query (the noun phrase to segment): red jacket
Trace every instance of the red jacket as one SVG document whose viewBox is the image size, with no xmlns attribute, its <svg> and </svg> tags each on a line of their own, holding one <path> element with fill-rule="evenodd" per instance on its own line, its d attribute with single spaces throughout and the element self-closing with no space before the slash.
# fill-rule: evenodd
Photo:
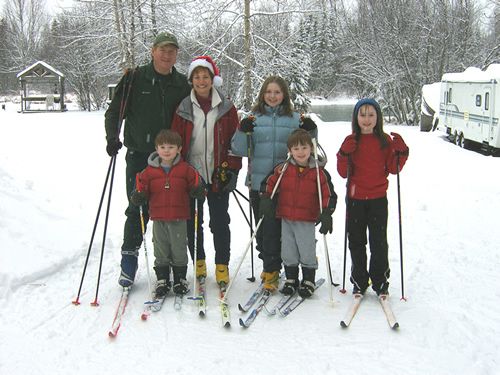
<svg viewBox="0 0 500 375">
<path fill-rule="evenodd" d="M 373 134 L 361 134 L 356 150 L 350 156 L 351 161 L 348 194 L 350 198 L 363 200 L 380 198 L 386 196 L 388 185 L 388 174 L 397 174 L 397 155 L 393 148 L 391 138 L 387 135 L 388 145 L 385 149 L 381 149 L 379 139 Z M 342 177 L 347 178 L 348 158 L 339 151 L 337 154 L 337 170 Z M 399 168 L 402 169 L 406 162 L 408 156 L 404 154 L 400 154 L 399 159 Z"/>
<path fill-rule="evenodd" d="M 296 221 L 301 221 L 316 222 L 319 216 L 320 212 L 317 178 L 317 171 L 314 163 L 314 159 L 311 158 L 308 167 L 299 167 L 292 159 L 283 173 L 277 192 L 278 196 L 278 201 L 276 211 L 276 217 Z M 337 197 L 334 191 L 329 175 L 321 165 L 319 171 L 322 200 L 323 209 L 329 209 L 333 212 L 335 208 Z M 266 194 L 271 194 L 283 168 L 284 163 L 280 163 L 274 170 L 272 174 L 267 177 L 266 182 Z"/>
<path fill-rule="evenodd" d="M 147 195 L 149 202 L 149 215 L 152 220 L 172 221 L 177 220 L 186 220 L 190 218 L 190 201 L 189 192 L 201 182 L 198 172 L 186 162 L 181 160 L 179 155 L 167 174 L 158 162 L 157 165 L 151 163 L 154 159 L 155 151 L 148 160 L 149 165 L 139 174 L 139 180 L 136 189 L 143 192 Z"/>
</svg>

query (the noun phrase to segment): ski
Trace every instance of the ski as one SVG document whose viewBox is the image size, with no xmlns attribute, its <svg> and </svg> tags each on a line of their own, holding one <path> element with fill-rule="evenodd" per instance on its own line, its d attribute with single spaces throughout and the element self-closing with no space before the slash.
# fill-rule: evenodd
<svg viewBox="0 0 500 375">
<path fill-rule="evenodd" d="M 151 313 L 160 311 L 167 296 L 167 295 L 162 296 L 164 297 L 158 298 L 155 297 L 153 301 L 148 301 L 144 303 L 145 305 L 144 309 L 141 315 L 141 320 L 146 321 L 151 314 Z"/>
<path fill-rule="evenodd" d="M 244 305 L 238 304 L 238 309 L 242 312 L 248 312 L 250 309 L 255 303 L 262 295 L 264 291 L 263 283 L 261 283 L 255 290 Z"/>
<path fill-rule="evenodd" d="M 182 309 L 182 305 L 184 297 L 184 294 L 175 294 L 174 299 L 174 309 L 176 310 L 180 310 Z"/>
<path fill-rule="evenodd" d="M 198 303 L 198 313 L 200 317 L 204 317 L 206 314 L 206 310 L 205 289 L 205 279 L 206 278 L 202 277 L 198 279 L 198 298 L 199 296 Z"/>
<path fill-rule="evenodd" d="M 259 301 L 257 306 L 253 309 L 246 319 L 244 321 L 241 317 L 239 320 L 239 324 L 244 328 L 248 328 L 254 321 L 262 309 L 263 309 L 270 298 L 271 294 L 269 291 L 264 291 Z"/>
<path fill-rule="evenodd" d="M 277 303 L 270 309 L 267 308 L 267 304 L 265 307 L 266 313 L 271 316 L 276 314 L 276 312 L 281 310 L 295 295 L 295 292 L 294 294 L 288 295 L 283 295 Z"/>
<path fill-rule="evenodd" d="M 197 302 L 198 310 L 198 314 L 200 317 L 204 317 L 206 313 L 205 289 L 205 278 L 203 277 L 199 277 L 201 278 L 197 278 L 197 285 L 196 289 L 197 291 L 197 295 L 195 296 L 188 297 L 188 299 L 193 300 Z"/>
<path fill-rule="evenodd" d="M 349 326 L 353 319 L 360 305 L 363 298 L 363 295 L 359 293 L 353 295 L 353 299 L 350 306 L 346 313 L 344 318 L 340 323 L 341 327 L 346 328 Z"/>
<path fill-rule="evenodd" d="M 387 295 L 382 295 L 378 297 L 378 298 L 384 312 L 387 319 L 387 321 L 391 329 L 395 329 L 399 328 L 399 323 L 398 323 L 388 300 L 389 296 Z"/>
<path fill-rule="evenodd" d="M 280 310 L 279 311 L 281 316 L 285 317 L 287 316 L 299 306 L 306 298 L 304 298 L 299 295 L 297 295 L 284 309 Z M 320 278 L 320 279 L 316 281 L 315 290 L 316 290 L 324 284 L 325 280 L 324 278 Z"/>
<path fill-rule="evenodd" d="M 230 328 L 231 324 L 230 319 L 230 310 L 228 305 L 227 302 L 224 302 L 224 299 L 226 291 L 226 285 L 219 285 L 220 290 L 219 295 L 220 303 L 219 301 L 221 316 L 222 322 L 222 326 L 225 328 Z"/>
<path fill-rule="evenodd" d="M 109 338 L 115 338 L 121 325 L 121 321 L 125 311 L 128 301 L 128 296 L 130 291 L 130 287 L 123 287 L 119 302 L 115 313 L 111 328 L 108 333 Z"/>
</svg>

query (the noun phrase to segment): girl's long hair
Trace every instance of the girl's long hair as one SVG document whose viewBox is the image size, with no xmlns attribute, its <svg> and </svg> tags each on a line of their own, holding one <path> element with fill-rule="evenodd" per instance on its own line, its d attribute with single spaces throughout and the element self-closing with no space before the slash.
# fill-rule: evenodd
<svg viewBox="0 0 500 375">
<path fill-rule="evenodd" d="M 257 113 L 264 114 L 266 113 L 264 96 L 267 90 L 267 86 L 271 83 L 276 83 L 280 88 L 283 94 L 283 100 L 281 104 L 281 110 L 280 115 L 285 115 L 291 117 L 293 116 L 293 108 L 292 103 L 290 97 L 289 88 L 287 83 L 282 77 L 273 75 L 266 78 L 266 79 L 263 83 L 259 92 L 256 104 L 253 106 L 252 111 Z"/>
</svg>

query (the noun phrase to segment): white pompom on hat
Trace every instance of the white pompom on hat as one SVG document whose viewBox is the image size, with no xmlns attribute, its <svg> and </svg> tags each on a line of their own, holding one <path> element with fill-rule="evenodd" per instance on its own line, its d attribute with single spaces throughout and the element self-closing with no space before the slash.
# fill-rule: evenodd
<svg viewBox="0 0 500 375">
<path fill-rule="evenodd" d="M 188 72 L 188 79 L 192 82 L 192 74 L 194 70 L 198 67 L 204 67 L 208 69 L 213 75 L 213 84 L 216 88 L 222 86 L 223 81 L 220 75 L 219 69 L 217 67 L 215 63 L 210 56 L 196 56 L 190 64 Z"/>
</svg>

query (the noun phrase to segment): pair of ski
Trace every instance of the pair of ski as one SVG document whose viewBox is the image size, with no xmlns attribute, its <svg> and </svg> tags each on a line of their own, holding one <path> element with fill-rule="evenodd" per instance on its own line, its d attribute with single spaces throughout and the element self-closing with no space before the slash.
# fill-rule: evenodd
<svg viewBox="0 0 500 375">
<path fill-rule="evenodd" d="M 345 317 L 340 323 L 341 327 L 345 328 L 349 327 L 349 326 L 357 312 L 363 298 L 363 294 L 354 294 L 353 299 L 349 308 L 346 313 Z M 388 295 L 382 295 L 378 297 L 378 298 L 383 310 L 390 328 L 395 329 L 399 328 L 399 324 L 393 312 L 390 304 L 388 300 Z"/>
<path fill-rule="evenodd" d="M 283 295 L 280 299 L 271 309 L 267 309 L 266 305 L 271 297 L 271 293 L 263 288 L 263 284 L 261 284 L 253 293 L 248 300 L 243 306 L 240 303 L 238 306 L 239 310 L 244 313 L 248 312 L 257 301 L 257 305 L 250 312 L 246 319 L 240 318 L 238 323 L 244 328 L 248 328 L 253 323 L 260 312 L 264 309 L 267 311 L 268 315 L 275 315 L 278 311 L 282 317 L 286 317 L 300 305 L 306 298 L 302 297 L 296 293 L 292 295 Z M 325 279 L 322 278 L 316 281 L 315 290 L 325 283 Z"/>
<path fill-rule="evenodd" d="M 158 312 L 163 308 L 164 303 L 168 296 L 168 293 L 161 297 L 154 297 L 151 301 L 147 301 L 143 304 L 145 305 L 143 312 L 141 314 L 141 320 L 146 321 L 152 313 Z M 184 298 L 184 294 L 175 294 L 173 303 L 174 309 L 178 311 L 182 309 L 182 305 Z M 190 292 L 188 291 L 186 294 Z"/>
<path fill-rule="evenodd" d="M 226 292 L 226 284 L 219 284 L 219 307 L 221 315 L 222 326 L 225 328 L 230 328 L 231 324 L 230 319 L 230 310 L 228 304 L 224 301 L 224 297 Z M 197 282 L 198 288 L 197 287 L 198 293 L 197 297 L 190 297 L 198 302 L 198 314 L 201 318 L 206 316 L 206 309 L 205 278 L 198 278 Z"/>
<path fill-rule="evenodd" d="M 122 319 L 125 313 L 131 287 L 123 287 L 122 291 L 115 313 L 111 327 L 108 332 L 108 336 L 112 338 L 116 337 L 121 326 Z M 167 296 L 166 295 L 161 298 L 154 298 L 153 300 L 145 302 L 145 307 L 141 315 L 141 320 L 146 321 L 151 314 L 151 313 L 160 311 L 165 301 Z M 174 298 L 174 307 L 177 311 L 181 309 L 184 295 L 176 294 Z"/>
</svg>

